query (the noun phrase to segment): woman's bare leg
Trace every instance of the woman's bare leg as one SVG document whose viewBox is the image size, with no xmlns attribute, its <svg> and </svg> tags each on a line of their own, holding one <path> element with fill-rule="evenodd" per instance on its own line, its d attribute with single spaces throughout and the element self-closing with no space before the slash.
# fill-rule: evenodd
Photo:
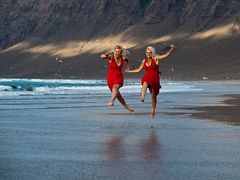
<svg viewBox="0 0 240 180">
<path fill-rule="evenodd" d="M 113 85 L 112 91 L 112 95 L 110 100 L 109 101 L 108 105 L 111 106 L 113 106 L 114 102 L 117 97 L 119 93 L 119 88 L 122 86 L 118 84 L 114 84 L 116 85 Z"/>
<path fill-rule="evenodd" d="M 152 117 L 155 117 L 155 112 L 157 101 L 157 96 L 155 92 L 153 90 L 152 92 L 152 114 L 151 112 Z"/>
<path fill-rule="evenodd" d="M 119 91 L 119 95 L 118 93 L 117 98 L 119 101 L 125 108 L 131 112 L 135 111 L 129 107 L 126 103 L 124 99 L 120 93 Z"/>
<path fill-rule="evenodd" d="M 141 102 L 144 102 L 145 96 L 147 91 L 148 83 L 146 82 L 144 82 L 142 86 L 141 93 Z"/>
</svg>

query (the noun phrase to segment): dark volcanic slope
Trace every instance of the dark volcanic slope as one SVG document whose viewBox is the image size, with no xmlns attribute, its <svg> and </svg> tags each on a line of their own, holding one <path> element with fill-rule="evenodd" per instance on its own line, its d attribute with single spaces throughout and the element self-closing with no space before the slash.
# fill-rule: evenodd
<svg viewBox="0 0 240 180">
<path fill-rule="evenodd" d="M 177 42 L 178 47 L 174 55 L 160 65 L 163 77 L 192 79 L 207 77 L 212 79 L 221 78 L 240 78 L 239 61 L 240 53 L 238 49 L 240 45 L 240 0 L 201 0 L 197 1 L 191 0 L 97 0 L 50 0 L 6 0 L 0 2 L 0 77 L 45 77 L 59 78 L 63 77 L 102 78 L 106 72 L 103 61 L 99 61 L 98 54 L 106 49 L 110 49 L 113 45 L 120 44 L 127 47 L 133 53 L 130 57 L 132 64 L 137 65 L 139 59 L 144 58 L 144 48 L 150 44 L 156 47 L 159 51 L 171 43 Z M 63 63 L 55 61 L 61 59 Z"/>
</svg>

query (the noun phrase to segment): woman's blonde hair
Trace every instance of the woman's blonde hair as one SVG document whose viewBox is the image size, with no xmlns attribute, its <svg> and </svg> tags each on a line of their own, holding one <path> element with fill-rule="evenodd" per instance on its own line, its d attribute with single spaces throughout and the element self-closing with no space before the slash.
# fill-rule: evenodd
<svg viewBox="0 0 240 180">
<path fill-rule="evenodd" d="M 120 49 L 121 52 L 120 53 L 121 55 L 126 57 L 131 54 L 129 50 L 125 47 L 123 47 L 119 45 L 117 45 L 117 47 L 116 45 L 112 53 L 114 52 L 114 50 L 119 49 Z"/>
<path fill-rule="evenodd" d="M 120 54 L 122 55 L 123 54 L 123 50 L 122 46 L 118 45 L 116 46 L 115 46 L 114 50 L 119 49 L 120 49 Z"/>
<path fill-rule="evenodd" d="M 153 56 L 156 56 L 156 52 L 154 47 L 150 46 L 149 45 L 146 49 L 146 51 L 149 50 L 151 51 Z"/>
<path fill-rule="evenodd" d="M 120 54 L 123 55 L 124 51 L 125 50 L 121 47 L 123 46 L 117 45 L 111 50 L 105 52 L 108 54 L 113 54 L 116 49 L 120 49 Z"/>
</svg>

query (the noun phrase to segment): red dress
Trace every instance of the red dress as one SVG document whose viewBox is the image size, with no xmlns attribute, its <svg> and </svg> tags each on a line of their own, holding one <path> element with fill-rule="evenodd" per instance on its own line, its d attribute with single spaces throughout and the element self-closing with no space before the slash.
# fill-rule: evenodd
<svg viewBox="0 0 240 180">
<path fill-rule="evenodd" d="M 142 85 L 145 81 L 146 82 L 148 83 L 148 87 L 151 93 L 152 93 L 153 90 L 156 94 L 157 95 L 159 94 L 159 90 L 161 87 L 160 82 L 159 69 L 159 65 L 157 65 L 155 61 L 152 59 L 151 58 L 151 62 L 150 66 L 147 66 L 147 59 L 145 59 L 144 66 L 144 68 L 146 72 L 142 78 L 141 81 Z"/>
<path fill-rule="evenodd" d="M 114 57 L 106 56 L 107 59 L 110 59 L 108 67 L 107 82 L 109 88 L 112 92 L 113 85 L 115 84 L 119 84 L 119 85 L 123 86 L 124 79 L 123 77 L 122 68 L 124 65 L 124 60 L 122 56 L 120 58 L 120 63 L 121 64 L 117 65 L 115 60 Z"/>
</svg>

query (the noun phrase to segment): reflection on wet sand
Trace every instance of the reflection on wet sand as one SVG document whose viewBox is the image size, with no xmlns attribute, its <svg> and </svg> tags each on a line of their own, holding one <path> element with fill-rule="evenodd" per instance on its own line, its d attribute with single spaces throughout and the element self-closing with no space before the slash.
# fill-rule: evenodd
<svg viewBox="0 0 240 180">
<path fill-rule="evenodd" d="M 106 141 L 105 143 L 107 151 L 108 159 L 111 160 L 119 160 L 124 158 L 124 153 L 123 142 L 123 138 L 120 136 L 115 136 L 111 138 Z"/>
<path fill-rule="evenodd" d="M 136 156 L 137 159 L 146 160 L 155 160 L 159 159 L 160 155 L 159 156 L 160 150 L 160 146 L 158 138 L 158 137 L 153 129 L 146 138 L 140 140 L 140 143 L 135 145 L 135 147 L 133 143 L 134 149 L 135 152 L 127 152 L 126 149 L 129 149 L 124 145 L 128 146 L 123 140 L 125 139 L 121 136 L 114 136 L 109 139 L 108 138 L 105 142 L 105 144 L 107 155 L 107 159 L 110 160 L 121 160 L 125 158 L 129 158 L 129 156 L 133 154 L 137 155 Z M 139 154 L 134 154 L 137 152 L 141 152 Z"/>
<path fill-rule="evenodd" d="M 140 158 L 146 160 L 155 160 L 159 159 L 159 148 L 160 146 L 157 135 L 156 135 L 155 131 L 151 131 L 151 132 L 147 138 L 143 140 L 140 144 L 141 150 Z"/>
</svg>

